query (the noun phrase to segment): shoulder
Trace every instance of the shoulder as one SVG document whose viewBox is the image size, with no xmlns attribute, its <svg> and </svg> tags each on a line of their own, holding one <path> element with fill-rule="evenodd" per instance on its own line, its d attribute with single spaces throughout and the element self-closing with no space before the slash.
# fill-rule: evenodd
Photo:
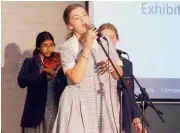
<svg viewBox="0 0 180 133">
<path fill-rule="evenodd" d="M 121 57 L 121 59 L 123 63 L 124 64 L 132 66 L 132 62 L 129 60 L 123 57 Z"/>
<path fill-rule="evenodd" d="M 37 55 L 32 55 L 34 56 L 30 59 L 28 59 L 29 61 L 28 60 L 29 64 L 30 65 L 34 68 L 40 68 L 44 65 L 43 64 L 42 60 L 39 54 Z"/>
<path fill-rule="evenodd" d="M 117 49 L 116 48 L 116 52 L 117 52 L 119 57 L 121 58 L 121 51 Z"/>
<path fill-rule="evenodd" d="M 73 60 L 74 62 L 74 56 L 76 56 L 76 54 L 73 48 L 73 44 L 74 46 L 72 37 L 70 38 L 62 44 L 61 44 L 59 48 L 60 56 L 62 62 L 66 62 L 70 60 L 72 61 Z"/>
<path fill-rule="evenodd" d="M 25 58 L 23 64 L 22 62 L 22 67 L 21 65 L 22 69 L 24 69 L 29 68 L 33 66 L 32 61 L 33 63 L 33 59 L 31 58 Z"/>
<path fill-rule="evenodd" d="M 73 38 L 72 37 L 70 38 L 64 42 L 64 43 L 59 46 L 60 49 L 63 49 L 70 48 L 73 42 Z"/>
<path fill-rule="evenodd" d="M 122 61 L 125 62 L 132 64 L 132 62 L 124 57 L 121 56 L 121 51 L 118 49 L 116 49 L 117 52 Z"/>
<path fill-rule="evenodd" d="M 24 59 L 24 63 L 31 63 L 33 60 L 33 58 L 29 57 Z"/>
</svg>

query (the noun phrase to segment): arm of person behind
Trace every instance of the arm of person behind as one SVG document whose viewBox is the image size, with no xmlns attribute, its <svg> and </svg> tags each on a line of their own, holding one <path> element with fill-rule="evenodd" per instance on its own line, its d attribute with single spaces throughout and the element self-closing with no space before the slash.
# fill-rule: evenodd
<svg viewBox="0 0 180 133">
<path fill-rule="evenodd" d="M 41 82 L 42 80 L 42 78 L 41 77 L 46 73 L 41 72 L 43 73 L 40 72 L 40 68 L 38 68 L 38 67 L 34 62 L 33 64 L 33 59 L 31 58 L 26 58 L 23 63 L 17 78 L 18 84 L 21 88 L 24 88 L 29 85 L 34 81 L 36 81 Z"/>
<path fill-rule="evenodd" d="M 122 67 L 123 65 L 122 61 L 119 57 L 115 47 L 113 46 L 112 42 L 109 37 L 105 35 L 108 41 L 110 53 L 110 56 L 116 68 L 120 75 L 121 77 L 123 75 L 123 71 Z M 116 80 L 119 80 L 119 77 L 115 70 L 111 72 L 112 77 Z"/>
<path fill-rule="evenodd" d="M 134 124 L 137 123 L 141 122 L 140 121 L 140 116 L 139 112 L 138 112 L 135 104 L 137 104 L 132 102 L 131 108 L 132 118 Z M 134 81 L 132 76 L 131 75 L 132 84 L 132 88 L 131 89 L 132 93 L 134 96 L 135 98 L 134 91 Z M 133 73 L 133 66 L 132 62 L 129 61 L 130 65 L 130 70 L 129 68 L 130 73 L 134 74 Z"/>
<path fill-rule="evenodd" d="M 116 61 L 115 64 L 114 64 L 117 70 L 121 77 L 123 74 L 122 67 L 120 67 L 120 66 Z M 112 72 L 111 73 L 112 76 L 115 80 L 119 80 L 119 77 L 115 70 Z"/>
</svg>

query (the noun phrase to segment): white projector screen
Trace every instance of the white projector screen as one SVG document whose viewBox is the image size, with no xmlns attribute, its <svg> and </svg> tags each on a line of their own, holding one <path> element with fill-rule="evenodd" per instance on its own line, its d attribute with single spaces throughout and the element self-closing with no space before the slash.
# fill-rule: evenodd
<svg viewBox="0 0 180 133">
<path fill-rule="evenodd" d="M 133 70 L 135 76 L 143 87 L 145 87 L 151 99 L 180 99 L 180 2 L 142 2 L 138 1 L 134 2 L 116 1 L 117 2 L 109 1 L 94 1 L 88 3 L 89 14 L 91 19 L 91 22 L 98 28 L 101 24 L 109 22 L 117 27 L 120 38 L 117 48 L 127 52 L 128 53 L 133 64 Z M 136 84 L 135 89 L 135 93 L 138 94 L 141 92 Z"/>
</svg>

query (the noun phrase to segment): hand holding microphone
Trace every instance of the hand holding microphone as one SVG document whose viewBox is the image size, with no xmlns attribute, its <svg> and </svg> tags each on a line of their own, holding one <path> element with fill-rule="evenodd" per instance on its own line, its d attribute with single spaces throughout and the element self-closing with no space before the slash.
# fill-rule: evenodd
<svg viewBox="0 0 180 133">
<path fill-rule="evenodd" d="M 85 24 L 86 32 L 80 36 L 79 40 L 82 44 L 83 49 L 87 49 L 91 50 L 94 39 L 95 41 L 98 37 L 97 34 L 98 34 L 97 30 L 93 27 L 88 26 L 90 25 Z"/>
</svg>

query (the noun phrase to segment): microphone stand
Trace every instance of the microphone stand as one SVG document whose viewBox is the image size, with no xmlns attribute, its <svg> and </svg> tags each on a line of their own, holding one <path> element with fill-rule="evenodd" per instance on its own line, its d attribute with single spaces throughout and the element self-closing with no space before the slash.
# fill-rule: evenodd
<svg viewBox="0 0 180 133">
<path fill-rule="evenodd" d="M 165 122 L 161 115 L 164 114 L 156 108 L 155 107 L 152 102 L 149 98 L 149 96 L 147 92 L 146 93 L 146 89 L 141 86 L 138 81 L 132 73 L 131 72 L 131 76 L 132 76 L 134 80 L 137 84 L 140 89 L 141 93 L 142 94 L 137 97 L 141 100 L 140 108 L 141 107 L 143 114 L 144 116 L 145 114 L 145 110 L 148 106 L 149 105 L 153 110 L 154 108 L 154 110 L 157 114 L 163 123 L 165 123 Z M 144 119 L 142 119 L 142 133 L 146 132 L 145 131 L 145 126 Z"/>
<path fill-rule="evenodd" d="M 117 87 L 120 88 L 120 108 L 119 117 L 120 129 L 120 133 L 122 133 L 123 127 L 123 110 L 122 112 L 123 109 L 122 108 L 123 104 L 122 99 L 123 101 L 122 97 L 123 99 L 123 92 L 121 91 L 123 91 L 122 87 Z M 117 85 L 119 85 L 118 83 Z"/>
<path fill-rule="evenodd" d="M 122 86 L 122 87 L 126 89 L 129 95 L 133 102 L 134 102 L 135 106 L 142 117 L 142 118 L 146 125 L 147 126 L 149 127 L 149 123 L 146 118 L 144 114 L 143 114 L 138 106 L 137 107 L 136 101 L 132 93 L 127 87 L 123 78 L 124 77 L 121 77 L 118 71 L 112 61 L 107 52 L 103 46 L 101 41 L 100 38 L 100 36 L 97 40 L 104 52 L 111 64 L 119 77 L 120 82 L 121 80 Z M 120 122 L 120 133 L 122 133 L 122 115 L 121 117 L 122 112 L 122 108 L 120 106 L 121 111 L 120 109 L 120 117 L 121 115 Z M 106 38 L 104 38 L 107 42 L 109 44 Z M 121 101 L 120 103 L 122 103 L 122 98 Z"/>
<path fill-rule="evenodd" d="M 144 104 L 145 102 L 144 106 L 145 110 L 148 106 L 151 107 L 153 109 L 152 105 L 149 104 L 147 100 L 145 100 Z M 140 93 L 138 96 L 135 94 L 134 94 L 137 99 L 138 97 L 138 100 L 141 100 L 142 95 Z M 157 109 L 158 112 L 162 115 L 164 114 L 159 110 Z M 142 108 L 142 105 L 140 105 L 140 108 Z"/>
</svg>

